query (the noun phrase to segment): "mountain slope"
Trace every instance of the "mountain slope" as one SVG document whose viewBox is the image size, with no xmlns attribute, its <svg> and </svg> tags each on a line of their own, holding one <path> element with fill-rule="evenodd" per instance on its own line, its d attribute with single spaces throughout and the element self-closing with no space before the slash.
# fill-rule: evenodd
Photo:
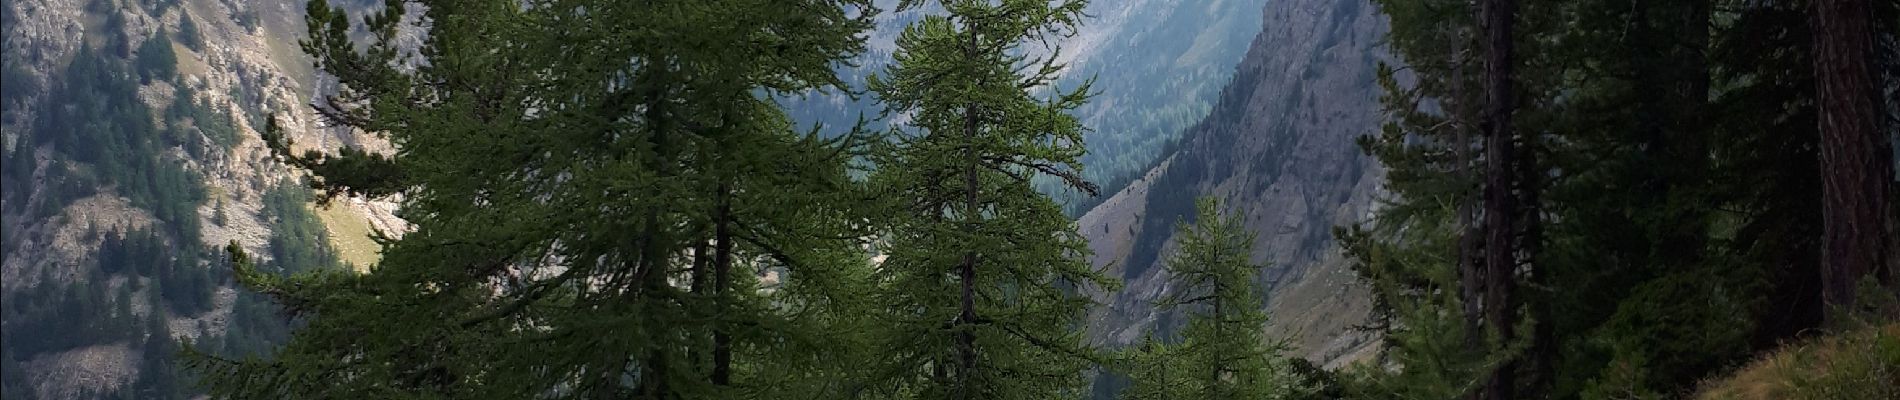
<svg viewBox="0 0 1900 400">
<path fill-rule="evenodd" d="M 1331 231 L 1335 226 L 1357 222 L 1373 208 L 1383 170 L 1353 144 L 1356 137 L 1373 132 L 1379 124 L 1378 89 L 1374 81 L 1376 66 L 1387 58 L 1379 45 L 1386 24 L 1373 5 L 1363 1 L 1279 0 L 1266 5 L 1263 28 L 1207 118 L 1190 128 L 1177 150 L 1154 169 L 1080 218 L 1080 229 L 1090 240 L 1095 264 L 1127 280 L 1121 293 L 1097 294 L 1104 305 L 1091 313 L 1091 334 L 1100 342 L 1125 345 L 1151 329 L 1172 330 L 1178 318 L 1157 311 L 1150 305 L 1169 291 L 1160 262 L 1173 247 L 1173 225 L 1192 214 L 1195 196 L 1212 195 L 1246 216 L 1246 226 L 1259 234 L 1254 259 L 1265 264 L 1271 322 L 1267 328 L 1272 336 L 1292 338 L 1299 355 L 1320 362 L 1344 361 L 1367 349 L 1368 337 L 1349 331 L 1351 326 L 1364 321 L 1371 303 L 1333 242 Z"/>
<path fill-rule="evenodd" d="M 347 144 L 379 148 L 374 137 L 320 129 L 304 105 L 321 81 L 295 43 L 302 26 L 302 1 L 168 0 L 12 0 L 0 5 L 4 18 L 5 85 L 0 100 L 0 136 L 4 136 L 4 201 L 0 201 L 5 254 L 0 270 L 1 314 L 0 397 L 53 399 L 106 397 L 173 398 L 191 394 L 167 362 L 177 339 L 190 339 L 215 352 L 236 353 L 262 350 L 289 327 L 262 298 L 233 289 L 220 247 L 234 242 L 282 271 L 336 264 L 326 237 L 325 228 L 310 211 L 308 191 L 297 182 L 298 175 L 274 161 L 256 134 L 268 114 L 279 117 L 297 143 L 326 149 Z M 396 222 L 385 209 L 374 213 L 363 204 L 340 201 L 330 220 Z"/>
</svg>

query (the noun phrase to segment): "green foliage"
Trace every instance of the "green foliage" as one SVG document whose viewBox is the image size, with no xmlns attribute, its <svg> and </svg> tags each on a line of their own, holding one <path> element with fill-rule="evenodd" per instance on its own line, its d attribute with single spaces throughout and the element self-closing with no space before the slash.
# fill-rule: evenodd
<svg viewBox="0 0 1900 400">
<path fill-rule="evenodd" d="M 179 17 L 178 36 L 178 41 L 187 48 L 196 51 L 204 51 L 205 39 L 196 22 L 190 13 L 181 13 Z"/>
<path fill-rule="evenodd" d="M 28 194 L 32 189 L 33 178 L 40 166 L 34 156 L 34 147 L 31 140 L 20 140 L 10 149 L 0 148 L 0 204 L 5 206 L 0 208 L 11 215 L 26 215 L 25 206 Z M 7 227 L 9 236 L 12 234 L 11 227 Z"/>
<path fill-rule="evenodd" d="M 0 100 L 13 101 L 18 101 L 29 98 L 39 93 L 40 89 L 37 81 L 24 63 L 15 58 L 7 58 L 0 68 L 0 89 Z"/>
<path fill-rule="evenodd" d="M 129 304 L 123 303 L 123 296 L 115 296 L 126 288 L 114 288 L 102 282 L 80 281 L 69 284 L 51 283 L 34 289 L 25 295 L 15 294 L 9 299 L 6 314 L 9 325 L 3 334 L 5 354 L 18 361 L 25 361 L 36 355 L 67 350 L 79 347 L 122 340 L 133 337 L 140 320 L 129 312 Z M 94 270 L 91 277 L 103 277 L 104 273 Z"/>
<path fill-rule="evenodd" d="M 643 2 L 597 1 L 538 3 L 424 1 L 420 19 L 428 28 L 417 69 L 401 69 L 398 30 L 406 4 L 390 4 L 359 19 L 320 0 L 308 7 L 305 51 L 343 84 L 337 96 L 316 104 L 330 121 L 384 136 L 401 151 L 389 156 L 357 150 L 295 154 L 279 128 L 266 129 L 265 141 L 286 163 L 312 171 L 323 199 L 346 194 L 382 199 L 401 193 L 402 214 L 415 230 L 384 241 L 383 259 L 367 275 L 316 269 L 281 277 L 237 256 L 237 280 L 306 320 L 284 348 L 240 360 L 195 347 L 187 357 L 214 397 L 475 398 L 837 398 L 861 387 L 865 337 L 871 274 L 863 249 L 869 219 L 853 208 L 867 195 L 848 176 L 848 161 L 863 150 L 863 138 L 820 139 L 815 133 L 797 133 L 767 96 L 835 85 L 830 67 L 863 48 L 859 34 L 869 23 L 868 2 L 724 0 Z"/>
<path fill-rule="evenodd" d="M 242 139 L 231 116 L 220 111 L 206 100 L 196 96 L 195 91 L 186 86 L 180 85 L 174 95 L 173 102 L 166 110 L 167 121 L 173 124 L 182 124 L 197 128 L 209 141 L 208 145 L 220 150 L 227 151 L 236 146 Z M 183 130 L 174 128 L 172 133 L 173 141 L 179 143 L 194 143 L 196 138 L 184 134 Z M 206 146 L 196 145 L 185 146 L 194 157 L 202 157 Z"/>
<path fill-rule="evenodd" d="M 353 194 L 377 198 L 394 195 L 414 185 L 406 174 L 406 170 L 387 155 L 348 147 L 339 149 L 334 156 L 312 148 L 300 156 L 292 155 L 290 148 L 295 142 L 285 136 L 276 118 L 271 118 L 266 121 L 265 131 L 260 136 L 273 153 L 291 165 L 311 171 L 313 175 L 308 181 L 309 187 L 318 191 L 317 203 L 325 206 L 338 195 Z"/>
<path fill-rule="evenodd" d="M 1119 354 L 1119 364 L 1130 383 L 1116 397 L 1125 400 L 1153 400 L 1198 398 L 1193 395 L 1203 391 L 1200 385 L 1206 376 L 1189 358 L 1182 355 L 1181 345 L 1171 345 L 1158 340 L 1152 335 L 1144 336 L 1143 341 Z"/>
<path fill-rule="evenodd" d="M 1187 324 L 1180 334 L 1181 342 L 1173 345 L 1142 344 L 1125 362 L 1133 383 L 1122 395 L 1123 399 L 1205 398 L 1234 399 L 1277 399 L 1298 398 L 1311 388 L 1297 387 L 1283 355 L 1288 346 L 1282 341 L 1269 341 L 1262 332 L 1268 320 L 1257 283 L 1264 268 L 1251 262 L 1254 234 L 1245 230 L 1242 215 L 1224 215 L 1216 198 L 1203 198 L 1197 201 L 1194 224 L 1180 223 L 1177 228 L 1178 247 L 1166 262 L 1173 291 L 1159 305 L 1167 309 L 1188 308 Z"/>
<path fill-rule="evenodd" d="M 1114 286 L 1087 263 L 1087 245 L 1055 202 L 1035 190 L 1032 180 L 1041 175 L 1060 181 L 1069 189 L 1093 193 L 1097 187 L 1081 178 L 1077 159 L 1083 155 L 1082 126 L 1069 112 L 1087 101 L 1088 85 L 1049 94 L 1046 101 L 1028 90 L 1053 82 L 1059 69 L 1052 59 L 1022 55 L 1040 39 L 1072 31 L 1086 2 L 1016 1 L 945 1 L 946 14 L 926 16 L 906 29 L 897 41 L 896 62 L 869 82 L 891 115 L 908 116 L 887 141 L 877 142 L 870 185 L 888 197 L 881 236 L 888 257 L 879 268 L 880 308 L 888 310 L 876 352 L 883 356 L 876 393 L 899 398 L 1038 399 L 1080 395 L 1085 374 L 1098 357 L 1075 328 L 1092 303 L 1077 288 Z"/>
<path fill-rule="evenodd" d="M 30 386 L 32 382 L 25 372 L 25 368 L 10 355 L 0 357 L 0 397 L 25 400 L 37 399 L 37 392 Z"/>
<path fill-rule="evenodd" d="M 89 51 L 81 51 L 67 68 L 60 89 L 48 94 L 46 112 L 36 119 L 34 143 L 50 144 L 68 159 L 82 164 L 58 163 L 55 183 L 93 189 L 113 184 L 116 192 L 130 200 L 133 205 L 151 212 L 174 238 L 198 238 L 200 229 L 196 209 L 206 197 L 199 177 L 186 169 L 167 149 L 173 146 L 198 146 L 198 142 L 176 142 L 181 135 L 167 134 L 166 128 L 154 124 L 151 110 L 137 98 L 137 85 L 124 65 Z M 60 207 L 90 192 L 69 192 L 48 204 Z"/>
<path fill-rule="evenodd" d="M 143 42 L 136 53 L 137 69 L 142 80 L 149 81 L 169 81 L 178 74 L 177 57 L 167 34 L 162 29 Z"/>
<path fill-rule="evenodd" d="M 236 133 L 225 116 L 197 102 L 188 88 L 182 88 L 158 125 L 153 110 L 138 98 L 140 73 L 148 75 L 173 63 L 148 60 L 156 52 L 114 55 L 110 37 L 103 53 L 83 46 L 45 89 L 33 124 L 5 157 L 6 218 L 46 221 L 76 200 L 97 194 L 121 196 L 156 218 L 150 227 L 124 231 L 92 232 L 82 240 L 99 240 L 100 246 L 94 258 L 79 265 L 76 274 L 51 274 L 64 267 L 42 266 L 43 274 L 31 290 L 7 294 L 2 312 L 7 323 L 0 349 L 9 366 L 70 349 L 102 345 L 126 345 L 139 355 L 136 376 L 119 390 L 83 394 L 103 398 L 175 399 L 195 394 L 173 365 L 176 344 L 168 326 L 172 316 L 199 317 L 221 304 L 216 294 L 228 279 L 229 268 L 204 256 L 197 212 L 206 196 L 197 171 L 187 169 L 185 160 L 200 157 L 217 141 L 235 142 Z M 288 331 L 288 323 L 273 309 L 257 309 L 262 302 L 239 297 L 224 334 L 200 338 L 209 341 L 270 341 L 261 325 L 274 325 L 276 331 Z M 9 399 L 28 393 L 38 384 L 3 376 L 0 391 Z M 147 42 L 150 51 L 171 52 L 161 37 Z M 26 195 L 37 191 L 36 210 L 24 210 Z M 35 163 L 35 149 L 43 150 L 44 167 Z M 194 124 L 206 131 L 209 142 L 190 129 Z M 24 229 L 41 229 L 37 221 Z M 10 226 L 6 236 L 11 240 L 15 233 Z M 254 349 L 275 346 L 256 343 Z"/>
<path fill-rule="evenodd" d="M 1218 2 L 1183 2 L 1167 12 L 1135 12 L 1116 24 L 1123 26 L 1117 39 L 1128 46 L 1111 51 L 1097 50 L 1091 59 L 1074 61 L 1064 81 L 1072 83 L 1096 76 L 1094 89 L 1104 97 L 1075 111 L 1093 129 L 1088 136 L 1089 153 L 1079 160 L 1086 166 L 1083 177 L 1102 186 L 1102 195 L 1092 197 L 1080 192 L 1062 190 L 1052 182 L 1042 182 L 1042 189 L 1057 199 L 1071 216 L 1080 216 L 1175 154 L 1177 145 L 1207 118 L 1226 87 L 1245 87 L 1236 68 L 1261 28 L 1259 11 L 1266 1 L 1226 1 Z M 1180 216 L 1192 216 L 1193 199 L 1184 200 Z M 1141 32 L 1127 27 L 1148 27 Z"/>
<path fill-rule="evenodd" d="M 1343 248 L 1353 259 L 1352 269 L 1373 289 L 1377 315 L 1373 325 L 1385 335 L 1380 360 L 1404 367 L 1388 368 L 1380 363 L 1362 363 L 1347 371 L 1344 385 L 1350 398 L 1377 399 L 1446 399 L 1460 397 L 1477 386 L 1482 375 L 1491 364 L 1484 353 L 1469 349 L 1466 340 L 1483 334 L 1470 332 L 1460 314 L 1446 311 L 1462 309 L 1462 303 L 1455 291 L 1433 289 L 1458 287 L 1448 251 L 1457 238 L 1444 234 L 1446 228 L 1428 225 L 1433 220 L 1421 219 L 1421 224 L 1402 231 L 1351 229 L 1340 229 L 1339 234 Z M 1387 219 L 1401 214 L 1381 214 Z"/>
<path fill-rule="evenodd" d="M 263 195 L 262 216 L 269 221 L 272 232 L 269 244 L 269 252 L 277 273 L 293 273 L 310 270 L 339 268 L 340 264 L 322 223 L 308 207 L 312 200 L 310 193 L 301 187 L 281 182 Z"/>
<path fill-rule="evenodd" d="M 1519 214 L 1538 222 L 1522 228 L 1529 264 L 1518 267 L 1519 286 L 1529 288 L 1523 309 L 1525 340 L 1499 344 L 1460 319 L 1471 309 L 1461 302 L 1458 259 L 1481 249 L 1459 243 L 1469 231 L 1483 146 L 1475 137 L 1478 71 L 1472 10 L 1465 2 L 1380 2 L 1392 22 L 1391 44 L 1417 79 L 1406 83 L 1392 67 L 1381 72 L 1387 110 L 1395 113 L 1381 132 L 1360 144 L 1388 167 L 1386 188 L 1398 197 L 1366 226 L 1339 231 L 1359 275 L 1374 288 L 1387 347 L 1383 359 L 1402 368 L 1363 368 L 1347 379 L 1354 391 L 1366 396 L 1445 398 L 1467 393 L 1475 379 L 1502 365 L 1513 365 L 1520 392 L 1559 399 L 1668 397 L 1685 391 L 1701 379 L 1818 324 L 1819 205 L 1812 73 L 1804 3 L 1705 1 L 1636 4 L 1605 1 L 1523 2 L 1518 18 L 1519 129 L 1540 134 L 1517 139 L 1531 165 L 1518 173 L 1532 201 Z"/>
<path fill-rule="evenodd" d="M 1810 371 L 1825 372 L 1820 374 L 1800 374 L 1792 377 L 1793 392 L 1791 398 L 1821 400 L 1875 399 L 1900 397 L 1900 387 L 1892 383 L 1900 380 L 1900 331 L 1893 324 L 1882 328 L 1869 328 L 1844 334 L 1834 353 L 1825 355 L 1806 352 L 1797 353 L 1795 363 L 1817 366 Z"/>
</svg>

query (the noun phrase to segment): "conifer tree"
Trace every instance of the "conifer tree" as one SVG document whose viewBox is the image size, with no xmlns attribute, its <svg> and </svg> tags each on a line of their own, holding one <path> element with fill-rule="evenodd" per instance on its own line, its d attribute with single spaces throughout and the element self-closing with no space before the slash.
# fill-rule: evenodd
<svg viewBox="0 0 1900 400">
<path fill-rule="evenodd" d="M 355 150 L 298 153 L 273 120 L 264 136 L 285 163 L 311 171 L 325 199 L 346 195 L 397 199 L 413 231 L 384 240 L 383 258 L 368 274 L 313 270 L 289 278 L 259 272 L 247 261 L 236 262 L 240 283 L 270 296 L 308 323 L 270 359 L 231 360 L 194 352 L 187 356 L 215 398 L 731 398 L 836 397 L 860 353 L 853 341 L 827 336 L 834 330 L 864 329 L 854 324 L 868 265 L 861 248 L 863 218 L 848 206 L 861 203 L 847 167 L 863 141 L 798 132 L 769 97 L 841 84 L 832 69 L 857 52 L 874 10 L 859 0 L 584 1 L 540 2 L 445 0 L 391 3 L 359 20 L 321 0 L 309 4 L 304 50 L 341 83 L 339 93 L 314 104 L 324 122 L 383 136 L 400 149 L 390 156 Z M 427 29 L 418 49 L 403 44 L 415 29 Z M 766 271 L 779 278 L 774 286 L 756 276 Z"/>
<path fill-rule="evenodd" d="M 1356 270 L 1375 290 L 1388 360 L 1406 367 L 1388 371 L 1365 370 L 1352 381 L 1366 397 L 1439 398 L 1470 395 L 1484 379 L 1472 373 L 1515 372 L 1514 397 L 1582 398 L 1662 395 L 1690 390 L 1697 380 L 1818 324 L 1821 209 L 1813 49 L 1806 2 L 1694 1 L 1637 3 L 1589 0 L 1558 2 L 1521 1 L 1510 44 L 1516 46 L 1514 106 L 1516 175 L 1473 172 L 1498 158 L 1477 141 L 1478 76 L 1480 14 L 1472 2 L 1379 2 L 1393 23 L 1390 43 L 1407 65 L 1382 71 L 1388 127 L 1360 143 L 1388 167 L 1386 187 L 1396 198 L 1364 226 L 1339 231 Z M 1474 216 L 1477 188 L 1506 188 L 1519 193 L 1515 214 L 1515 242 L 1471 243 L 1473 225 L 1480 217 L 1505 216 L 1492 210 Z M 1532 268 L 1507 269 L 1509 280 L 1488 279 L 1488 263 L 1470 259 L 1491 252 Z M 1471 322 L 1490 310 L 1505 311 L 1516 340 L 1500 340 L 1502 324 Z M 1497 283 L 1518 285 L 1508 302 L 1493 301 L 1481 295 Z M 1891 15 L 1895 2 L 1883 1 L 1873 7 L 1876 15 Z M 1517 181 L 1508 185 L 1480 184 L 1488 176 Z M 1891 32 L 1893 24 L 1875 25 L 1878 32 Z M 1463 314 L 1462 327 L 1448 319 Z"/>
<path fill-rule="evenodd" d="M 1122 351 L 1118 358 L 1120 373 L 1126 374 L 1129 384 L 1118 393 L 1117 398 L 1124 400 L 1160 400 L 1197 398 L 1189 394 L 1197 391 L 1195 371 L 1188 366 L 1180 345 L 1167 343 L 1158 339 L 1152 333 L 1143 337 L 1142 342 Z"/>
<path fill-rule="evenodd" d="M 1140 372 L 1153 367 L 1141 364 L 1160 357 L 1163 366 L 1179 365 L 1161 372 L 1177 376 L 1172 379 L 1158 373 L 1138 372 L 1131 388 L 1123 398 L 1154 399 L 1158 395 L 1171 393 L 1173 398 L 1263 399 L 1286 398 L 1298 390 L 1280 372 L 1285 343 L 1265 338 L 1262 332 L 1268 320 L 1257 283 L 1263 268 L 1250 261 L 1255 235 L 1242 225 L 1243 217 L 1222 214 L 1218 201 L 1210 197 L 1197 200 L 1197 213 L 1193 225 L 1184 223 L 1177 226 L 1178 246 L 1166 265 L 1174 292 L 1159 305 L 1166 308 L 1187 308 L 1189 315 L 1178 344 L 1138 349 L 1132 368 Z"/>
<path fill-rule="evenodd" d="M 1050 49 L 1030 47 L 1072 32 L 1086 4 L 1082 1 L 1004 0 L 954 0 L 942 2 L 947 15 L 932 15 L 907 28 L 898 39 L 896 63 L 870 83 L 891 114 L 904 120 L 872 161 L 878 166 L 870 183 L 891 198 L 884 235 L 887 252 L 877 279 L 883 287 L 880 303 L 891 315 L 880 347 L 887 360 L 868 387 L 900 397 L 932 399 L 1041 399 L 1077 395 L 1097 354 L 1082 343 L 1080 319 L 1092 302 L 1078 292 L 1084 286 L 1110 284 L 1086 262 L 1087 247 L 1059 206 L 1032 186 L 1032 179 L 1045 175 L 1091 195 L 1096 188 L 1078 175 L 1083 128 L 1069 112 L 1088 99 L 1088 85 L 1065 90 L 1051 87 L 1061 68 Z"/>
</svg>

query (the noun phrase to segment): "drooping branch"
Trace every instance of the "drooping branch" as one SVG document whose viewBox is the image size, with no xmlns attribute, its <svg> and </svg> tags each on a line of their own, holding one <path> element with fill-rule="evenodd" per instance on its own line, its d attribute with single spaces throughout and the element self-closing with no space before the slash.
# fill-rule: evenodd
<svg viewBox="0 0 1900 400">
<path fill-rule="evenodd" d="M 1045 175 L 1052 176 L 1062 180 L 1068 186 L 1082 191 L 1091 196 L 1099 196 L 1099 187 L 1095 184 L 1090 182 L 1074 171 L 1063 169 L 1051 163 L 1027 161 L 1011 157 L 1003 157 L 985 156 L 984 161 L 1003 163 L 1024 167 Z"/>
</svg>

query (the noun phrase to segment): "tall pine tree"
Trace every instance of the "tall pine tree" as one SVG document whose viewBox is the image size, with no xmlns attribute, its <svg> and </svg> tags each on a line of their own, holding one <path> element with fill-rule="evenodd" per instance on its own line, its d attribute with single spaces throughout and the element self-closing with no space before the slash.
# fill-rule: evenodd
<svg viewBox="0 0 1900 400">
<path fill-rule="evenodd" d="M 1133 382 L 1123 399 L 1266 399 L 1289 398 L 1298 390 L 1282 371 L 1285 342 L 1269 341 L 1262 332 L 1268 320 L 1257 283 L 1264 268 L 1251 261 L 1256 236 L 1242 225 L 1243 217 L 1223 214 L 1218 201 L 1210 197 L 1197 200 L 1194 223 L 1177 226 L 1178 247 L 1166 263 L 1172 287 L 1178 289 L 1159 304 L 1168 308 L 1186 308 L 1189 314 L 1185 328 L 1179 333 L 1179 344 L 1151 345 L 1136 349 L 1129 366 Z"/>
<path fill-rule="evenodd" d="M 861 203 L 846 169 L 862 142 L 849 135 L 833 141 L 798 132 L 769 97 L 840 84 L 832 69 L 860 50 L 872 10 L 867 0 L 600 1 L 548 2 L 445 0 L 393 3 L 359 20 L 321 0 L 309 5 L 306 51 L 343 85 L 339 93 L 316 104 L 326 122 L 384 136 L 400 150 L 388 156 L 356 151 L 290 153 L 294 145 L 274 125 L 265 138 L 288 163 L 314 172 L 313 184 L 329 195 L 395 196 L 414 231 L 386 241 L 381 262 L 365 274 L 321 270 L 287 278 L 264 274 L 239 261 L 240 280 L 309 322 L 271 359 L 227 360 L 194 353 L 191 361 L 215 397 L 456 398 L 745 398 L 826 397 L 840 392 L 860 346 L 828 336 L 832 330 L 862 330 L 855 300 L 868 280 L 861 217 L 846 206 Z M 417 49 L 402 44 L 417 29 L 427 30 Z"/>
<path fill-rule="evenodd" d="M 1055 178 L 1068 188 L 1093 194 L 1095 186 L 1079 178 L 1083 127 L 1067 112 L 1087 101 L 1087 85 L 1066 90 L 1051 87 L 1061 69 L 1050 49 L 1029 47 L 1072 32 L 1086 4 L 1082 1 L 1004 0 L 944 0 L 945 15 L 932 15 L 907 28 L 897 40 L 896 63 L 870 83 L 892 116 L 902 121 L 876 158 L 872 185 L 891 197 L 884 235 L 888 257 L 879 268 L 883 307 L 890 313 L 881 349 L 889 361 L 878 373 L 877 389 L 900 397 L 934 399 L 1039 399 L 1077 395 L 1097 354 L 1082 342 L 1081 318 L 1092 302 L 1078 292 L 1081 286 L 1110 284 L 1086 262 L 1087 246 L 1055 202 L 1035 190 L 1031 180 L 1041 175 Z"/>
</svg>

